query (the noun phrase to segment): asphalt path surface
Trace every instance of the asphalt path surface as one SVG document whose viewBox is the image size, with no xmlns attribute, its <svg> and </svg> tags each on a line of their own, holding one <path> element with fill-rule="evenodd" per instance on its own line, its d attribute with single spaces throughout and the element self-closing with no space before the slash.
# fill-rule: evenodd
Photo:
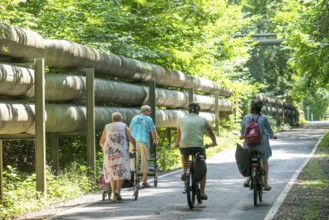
<svg viewBox="0 0 329 220">
<path fill-rule="evenodd" d="M 77 219 L 81 220 L 94 219 L 133 219 L 137 220 L 156 219 L 215 219 L 232 220 L 236 219 L 251 220 L 270 219 L 275 213 L 289 190 L 289 185 L 297 178 L 299 173 L 313 154 L 319 141 L 328 130 L 325 128 L 315 129 L 313 126 L 308 128 L 301 128 L 277 134 L 278 139 L 271 140 L 272 152 L 273 156 L 269 159 L 269 182 L 272 187 L 271 191 L 264 191 L 263 196 L 263 201 L 255 208 L 253 201 L 253 192 L 248 188 L 244 188 L 242 185 L 245 179 L 239 172 L 235 160 L 235 149 L 231 151 L 220 153 L 212 157 L 207 160 L 208 171 L 206 192 L 208 196 L 208 200 L 196 205 L 191 211 L 187 204 L 186 194 L 182 193 L 184 188 L 182 180 L 180 181 L 181 170 L 167 174 L 158 177 L 158 187 L 153 186 L 153 177 L 150 177 L 149 183 L 152 185 L 152 188 L 143 189 L 139 190 L 139 197 L 135 201 L 133 197 L 133 191 L 128 189 L 122 189 L 122 193 L 123 201 L 102 200 L 101 191 L 99 199 L 80 206 L 69 209 L 50 218 L 51 219 Z"/>
</svg>

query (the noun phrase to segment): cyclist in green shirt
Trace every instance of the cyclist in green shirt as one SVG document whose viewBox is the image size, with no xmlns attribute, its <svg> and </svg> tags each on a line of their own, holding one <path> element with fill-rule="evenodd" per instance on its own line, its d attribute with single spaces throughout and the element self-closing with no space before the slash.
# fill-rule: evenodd
<svg viewBox="0 0 329 220">
<path fill-rule="evenodd" d="M 188 158 L 188 155 L 193 154 L 200 152 L 200 154 L 205 156 L 205 150 L 203 140 L 204 142 L 204 134 L 207 133 L 212 141 L 212 146 L 217 146 L 216 138 L 210 125 L 208 121 L 204 118 L 198 115 L 201 109 L 199 103 L 190 103 L 188 106 L 189 111 L 189 115 L 179 120 L 177 128 L 176 146 L 179 147 L 181 155 L 181 159 L 183 167 Z M 201 199 L 207 200 L 207 195 L 205 194 L 206 176 L 200 181 L 200 189 Z M 182 175 L 182 180 L 185 180 L 186 176 L 186 172 L 185 169 Z"/>
</svg>

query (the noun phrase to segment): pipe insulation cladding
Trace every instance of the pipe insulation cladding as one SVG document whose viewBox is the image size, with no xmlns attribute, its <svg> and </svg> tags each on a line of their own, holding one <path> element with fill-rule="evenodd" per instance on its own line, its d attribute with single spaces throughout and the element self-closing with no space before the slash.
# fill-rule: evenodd
<svg viewBox="0 0 329 220">
<path fill-rule="evenodd" d="M 149 87 L 110 80 L 95 79 L 94 85 L 95 91 L 95 100 L 98 102 L 108 102 L 133 106 L 146 104 L 149 100 Z M 47 73 L 45 76 L 45 99 L 49 101 L 64 101 L 84 99 L 86 98 L 86 77 L 82 75 L 60 74 L 55 74 Z M 34 98 L 34 70 L 29 68 L 14 66 L 0 63 L 0 95 L 15 96 L 24 96 L 30 98 Z M 155 91 L 156 103 L 157 106 L 171 107 L 176 108 L 186 108 L 189 100 L 188 93 L 171 90 L 157 88 Z M 206 111 L 210 110 L 214 111 L 215 105 L 215 101 L 213 97 L 202 95 L 194 94 L 194 100 L 199 103 L 202 109 Z M 231 102 L 225 99 L 219 99 L 219 111 L 231 111 L 232 107 Z"/>
<path fill-rule="evenodd" d="M 14 102 L 0 102 L 0 134 L 35 134 L 35 104 L 26 104 Z M 82 106 L 66 104 L 46 104 L 46 132 L 56 132 L 61 133 L 65 132 L 86 131 L 86 107 Z M 105 107 L 95 107 L 95 128 L 98 130 L 102 130 L 106 124 L 111 122 L 111 117 L 113 112 L 120 112 L 123 116 L 124 122 L 129 124 L 133 116 L 140 113 L 140 108 L 127 108 Z M 187 111 L 177 110 L 157 110 L 155 118 L 157 128 L 158 127 L 167 128 L 172 127 L 172 128 L 176 127 L 179 119 L 184 117 L 188 114 Z M 215 115 L 212 113 L 204 112 L 200 112 L 200 115 L 208 120 L 213 125 L 215 121 Z"/>
<path fill-rule="evenodd" d="M 131 80 L 148 81 L 155 81 L 158 85 L 172 86 L 180 88 L 189 89 L 209 93 L 217 93 L 222 96 L 229 97 L 232 93 L 232 89 L 221 87 L 216 83 L 208 79 L 203 78 L 183 73 L 179 71 L 169 69 L 153 64 L 113 54 L 105 53 L 101 53 L 97 50 L 71 41 L 63 40 L 58 40 L 44 39 L 38 34 L 32 31 L 8 25 L 0 22 L 0 55 L 10 57 L 27 59 L 40 58 L 45 58 L 45 65 L 50 66 L 73 68 L 94 68 L 95 73 L 101 73 L 108 74 L 112 76 L 126 78 Z"/>
</svg>

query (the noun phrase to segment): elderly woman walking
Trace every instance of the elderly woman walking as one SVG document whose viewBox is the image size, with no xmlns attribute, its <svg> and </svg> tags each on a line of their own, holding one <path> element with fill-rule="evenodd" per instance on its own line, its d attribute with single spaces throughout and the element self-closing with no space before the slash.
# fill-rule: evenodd
<svg viewBox="0 0 329 220">
<path fill-rule="evenodd" d="M 110 182 L 112 191 L 114 193 L 113 200 L 122 200 L 120 192 L 123 183 L 125 179 L 129 180 L 131 179 L 130 164 L 130 159 L 128 145 L 128 139 L 136 150 L 136 143 L 134 138 L 131 133 L 126 124 L 122 122 L 123 120 L 121 113 L 115 111 L 112 115 L 112 123 L 107 124 L 104 129 L 100 141 L 100 145 L 103 149 L 104 154 L 103 167 L 103 172 L 106 184 Z"/>
</svg>

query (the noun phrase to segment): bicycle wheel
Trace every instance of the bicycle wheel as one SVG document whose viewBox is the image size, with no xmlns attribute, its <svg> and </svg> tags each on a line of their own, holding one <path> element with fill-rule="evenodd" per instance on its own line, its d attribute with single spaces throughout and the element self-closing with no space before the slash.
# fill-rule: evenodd
<svg viewBox="0 0 329 220">
<path fill-rule="evenodd" d="M 135 200 L 137 200 L 139 195 L 139 183 L 138 183 L 134 185 L 134 192 L 133 196 Z"/>
<path fill-rule="evenodd" d="M 157 187 L 158 183 L 158 180 L 156 175 L 154 178 L 154 187 Z"/>
<path fill-rule="evenodd" d="M 200 205 L 202 203 L 200 190 L 199 185 L 199 183 L 196 183 L 196 187 L 195 188 L 197 201 Z"/>
<path fill-rule="evenodd" d="M 262 202 L 263 187 L 262 173 L 263 173 L 262 169 L 261 168 L 258 176 L 259 182 L 258 187 L 258 191 L 259 201 Z"/>
<path fill-rule="evenodd" d="M 259 186 L 258 179 L 257 175 L 256 175 L 252 177 L 253 179 L 253 191 L 254 205 L 257 206 L 258 204 L 258 189 L 259 191 L 258 186 Z"/>
<path fill-rule="evenodd" d="M 187 173 L 186 180 L 186 187 L 187 201 L 190 209 L 192 209 L 194 207 L 195 199 L 195 194 L 193 184 L 193 173 L 190 171 L 191 172 Z"/>
<path fill-rule="evenodd" d="M 103 190 L 102 193 L 102 199 L 104 202 L 107 194 L 107 191 Z"/>
</svg>

